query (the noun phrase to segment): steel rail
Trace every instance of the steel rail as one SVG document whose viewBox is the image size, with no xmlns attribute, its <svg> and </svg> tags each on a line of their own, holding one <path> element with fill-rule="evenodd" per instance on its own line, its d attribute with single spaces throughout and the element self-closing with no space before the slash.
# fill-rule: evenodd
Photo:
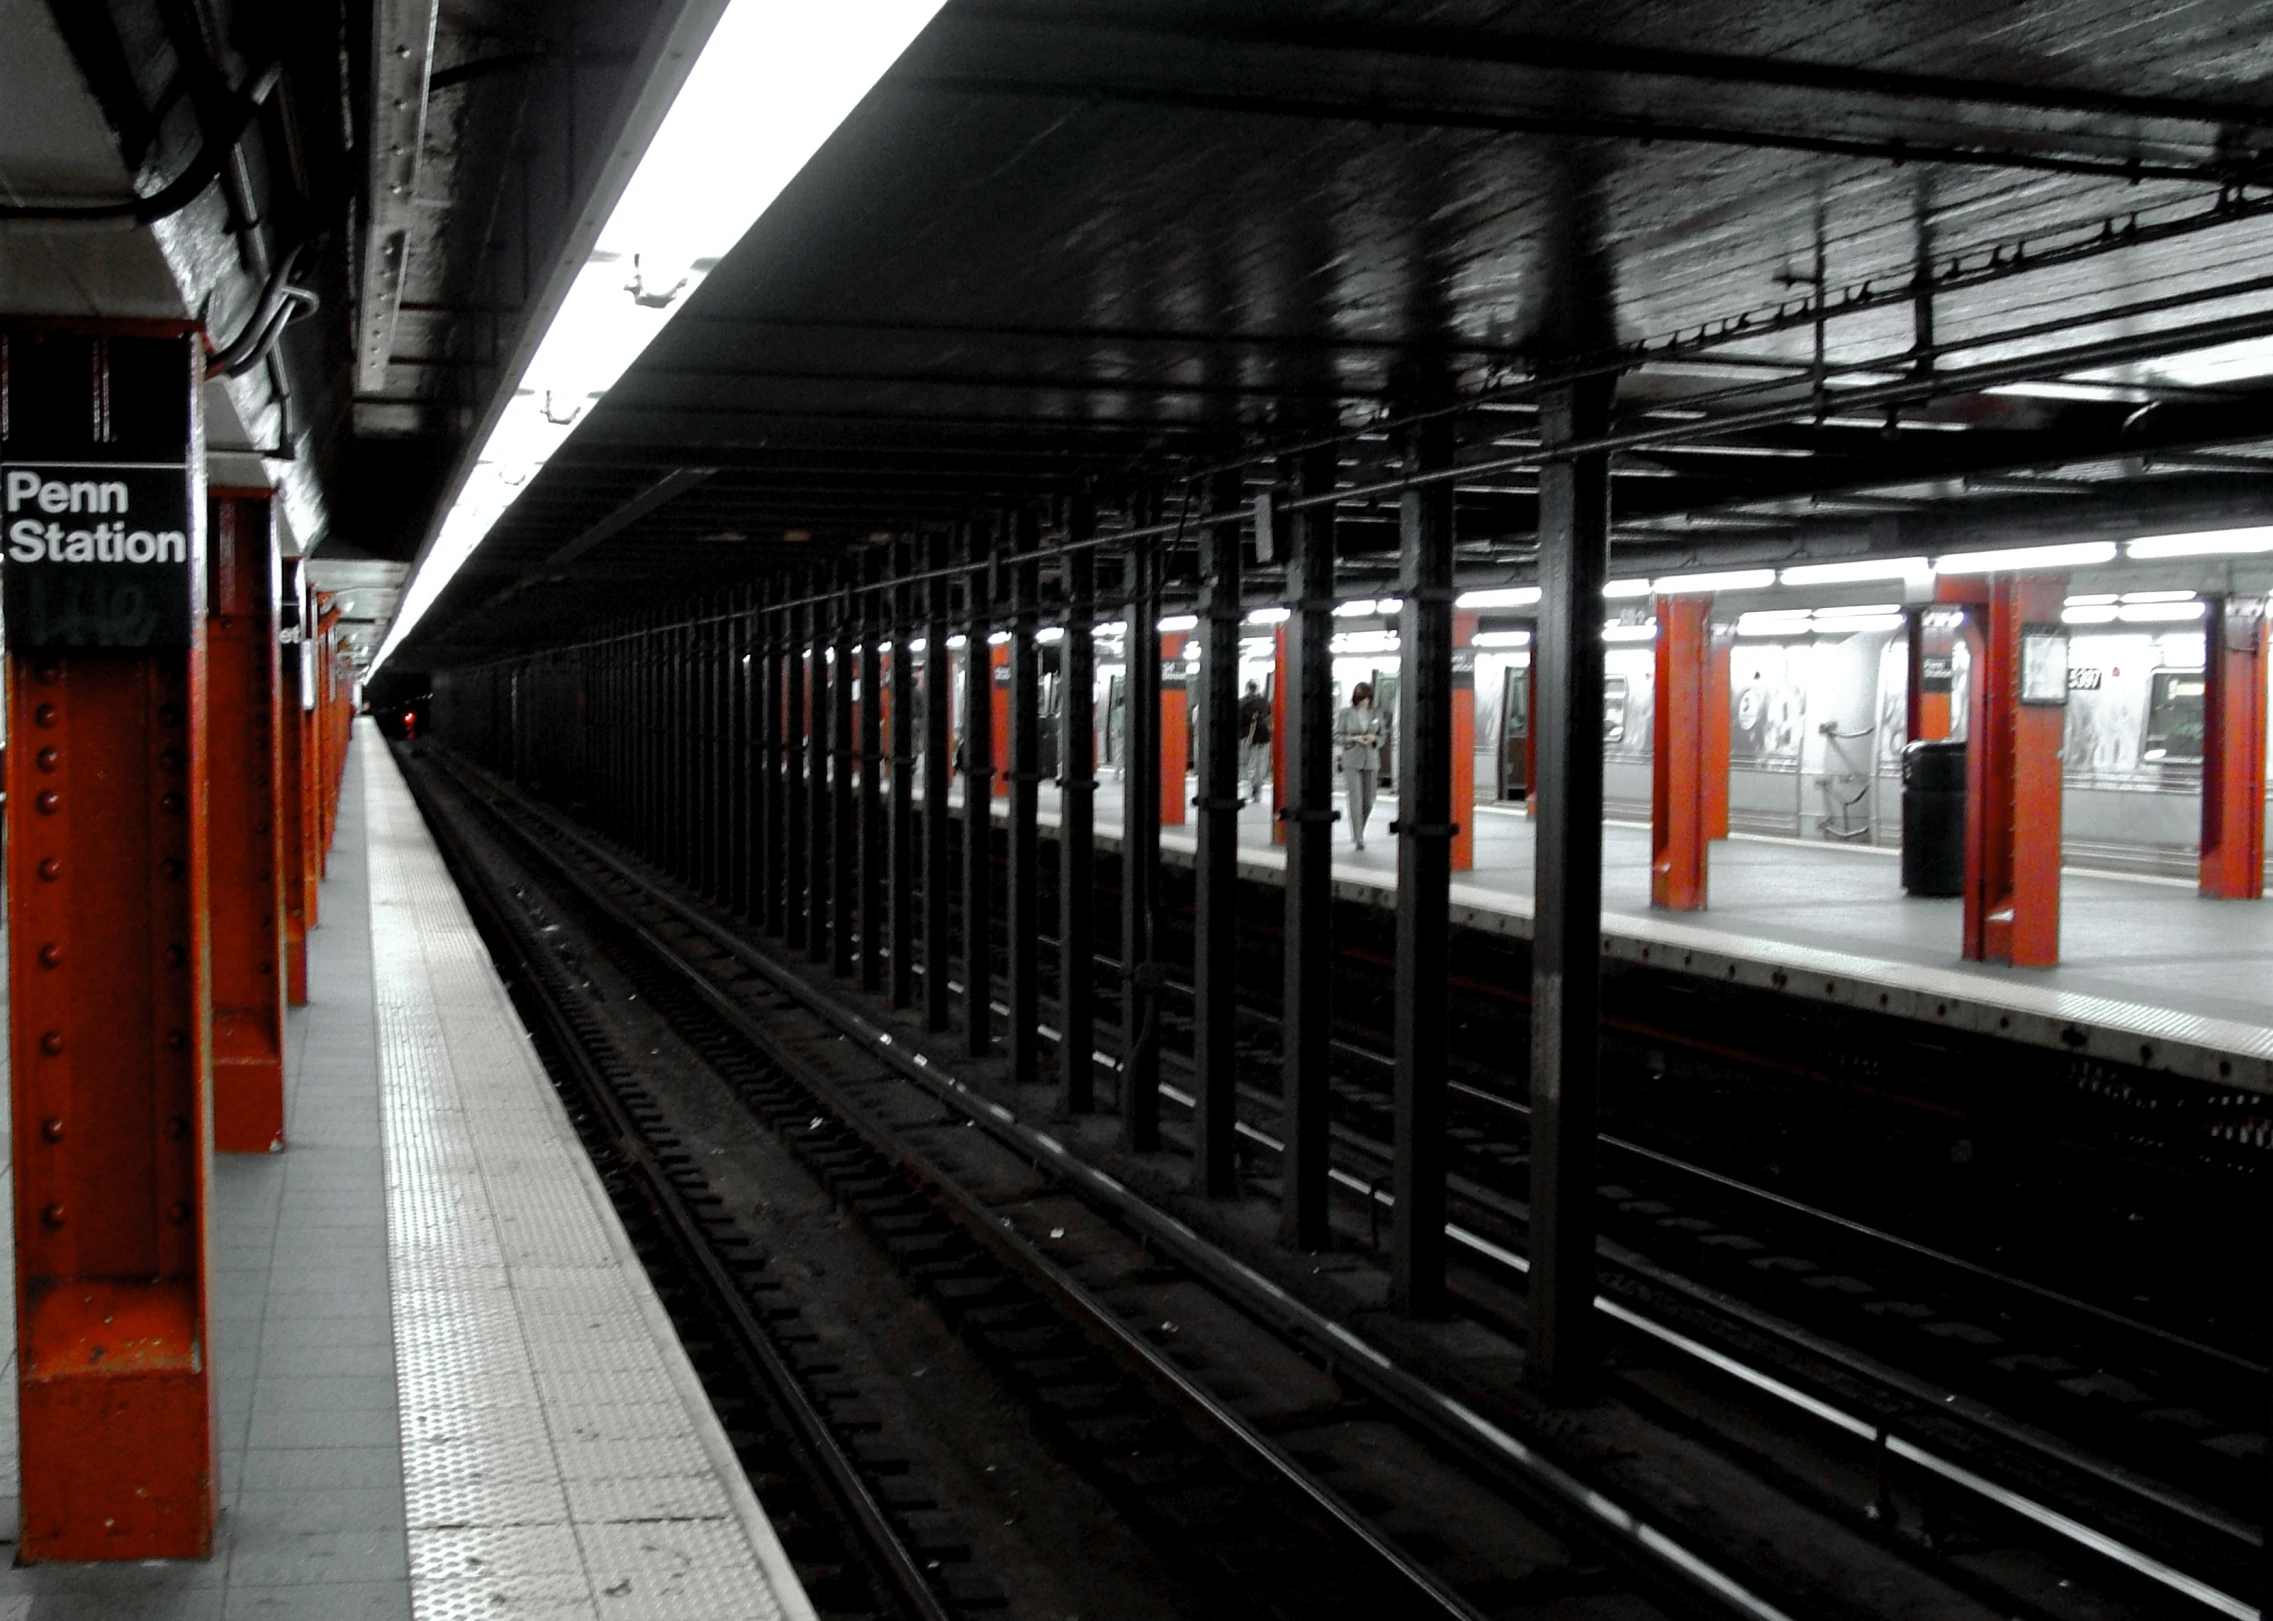
<svg viewBox="0 0 2273 1621">
<path fill-rule="evenodd" d="M 463 831 L 429 809 L 424 820 L 446 852 L 470 903 L 491 920 L 496 940 L 512 952 L 523 983 L 532 987 L 553 1046 L 570 1060 L 583 1091 L 603 1116 L 619 1148 L 631 1162 L 647 1200 L 663 1219 L 679 1250 L 706 1285 L 712 1308 L 731 1323 L 744 1351 L 759 1365 L 767 1390 L 789 1418 L 804 1449 L 817 1461 L 831 1491 L 899 1598 L 919 1621 L 958 1621 L 924 1576 L 922 1560 L 892 1525 L 883 1504 L 861 1474 L 848 1446 L 836 1433 L 717 1256 L 638 1125 L 608 1082 L 598 1056 L 568 1020 L 562 1000 L 566 993 L 549 958 L 532 943 L 501 902 L 473 876 L 481 869 Z M 415 793 L 422 785 L 418 775 L 409 775 Z"/>
<path fill-rule="evenodd" d="M 2240 1621 L 2258 1621 L 2259 1608 L 2090 1524 L 2001 1484 L 1861 1416 L 1716 1349 L 1607 1296 L 1597 1294 L 1592 1304 L 1606 1315 L 1857 1438 L 1868 1440 L 2141 1576 Z M 2255 1546 L 2262 1539 L 2248 1527 L 2158 1490 L 2153 1484 L 2095 1471 L 2172 1511 Z M 1446 1223 L 1446 1238 L 1486 1261 L 1523 1277 L 1530 1272 L 1530 1259 L 1457 1223 Z M 1372 1182 L 1336 1168 L 1333 1181 L 1385 1208 L 1394 1208 L 1394 1195 Z M 1646 1270 L 1657 1281 L 1678 1286 L 1686 1282 L 1614 1249 L 1606 1258 L 1626 1268 Z M 1745 1309 L 1752 1326 L 1777 1328 L 1786 1337 L 1817 1338 Z M 1240 1134 L 1275 1150 L 1284 1149 L 1280 1141 L 1241 1121 Z M 1727 1308 L 1738 1303 L 1691 1284 L 1687 1290 Z M 1165 1086 L 1162 1093 L 1189 1107 L 1191 1095 Z M 1817 1349 L 1841 1349 L 1820 1341 Z M 1979 1412 L 1964 1415 L 1984 1423 Z"/>
<path fill-rule="evenodd" d="M 1606 1495 L 1470 1407 L 1411 1373 L 1361 1335 L 1330 1319 L 1073 1153 L 1058 1137 L 1030 1125 L 958 1076 L 956 1068 L 933 1059 L 661 887 L 622 859 L 548 811 L 532 806 L 552 834 L 618 876 L 729 957 L 762 975 L 894 1069 L 1039 1166 L 1047 1167 L 1103 1204 L 1263 1320 L 1328 1357 L 1384 1400 L 1428 1425 L 1471 1457 L 1537 1491 L 1665 1579 L 1754 1621 L 1794 1621 L 1784 1610 L 1669 1530 Z M 706 975 L 688 965 L 683 968 L 714 1006 L 720 995 Z"/>
<path fill-rule="evenodd" d="M 1603 1260 L 1839 1367 L 1921 1407 L 1947 1415 L 2247 1546 L 2262 1546 L 2264 1533 L 2224 1512 L 2122 1467 L 2077 1451 L 2060 1439 L 1952 1391 L 1939 1388 L 1713 1288 L 1694 1283 L 1607 1239 L 1599 1241 Z M 2155 1581 L 2216 1607 L 2241 1601 L 2108 1533 L 1912 1442 L 1710 1347 L 1602 1295 L 1594 1304 L 1611 1316 L 1854 1435 L 1865 1435 L 1952 1481 Z M 1603 1140 L 1864 1234 L 1939 1258 L 1939 1253 L 1606 1136 Z M 1529 1258 L 1450 1220 L 1444 1228 L 1449 1241 L 1494 1265 L 1527 1275 Z M 1394 1196 L 1373 1179 L 1334 1166 L 1327 1175 L 1336 1185 L 1385 1209 L 1394 1209 Z M 2118 1326 L 2158 1335 L 2162 1332 L 1948 1256 L 1953 1264 L 2107 1317 Z M 1283 1140 L 1242 1119 L 1237 1134 L 1273 1153 L 1284 1153 Z M 1335 1141 L 1378 1153 L 1384 1145 L 1337 1126 Z M 1162 1096 L 1189 1110 L 1195 1099 L 1185 1089 L 1163 1084 Z M 2252 1367 L 2213 1348 L 2165 1335 L 2184 1347 Z M 1336 1038 L 1335 1045 L 1379 1064 L 1384 1057 Z M 1092 1061 L 1109 1071 L 1115 1066 L 1114 1054 L 1093 1048 Z M 1055 1041 L 1057 1032 L 1044 1025 L 1040 1033 Z"/>
<path fill-rule="evenodd" d="M 622 906 L 582 881 L 524 830 L 514 829 L 592 903 L 630 933 L 742 1039 L 801 1082 L 876 1151 L 904 1167 L 956 1209 L 963 1227 L 1075 1311 L 1086 1326 L 1143 1366 L 1151 1382 L 1167 1390 L 1177 1404 L 1234 1439 L 1241 1451 L 1367 1549 L 1401 1583 L 1425 1595 L 1434 1609 L 1454 1621 L 1485 1621 L 1484 1616 L 1434 1574 L 1395 1546 L 1251 1422 L 1206 1388 L 1049 1257 L 1011 1232 L 988 1206 L 918 1150 L 894 1134 L 817 1068 L 797 1057 L 671 943 Z M 547 828 L 666 908 L 679 911 L 676 901 L 550 817 Z M 734 953 L 829 1024 L 837 1020 L 812 1004 L 801 974 L 758 953 L 738 950 Z M 727 943 L 704 922 L 699 937 Z"/>
</svg>

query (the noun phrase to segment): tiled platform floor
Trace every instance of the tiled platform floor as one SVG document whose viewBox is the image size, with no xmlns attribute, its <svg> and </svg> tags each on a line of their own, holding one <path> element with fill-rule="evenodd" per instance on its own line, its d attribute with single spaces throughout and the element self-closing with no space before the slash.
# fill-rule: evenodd
<svg viewBox="0 0 2273 1621">
<path fill-rule="evenodd" d="M 359 730 L 310 961 L 311 1005 L 290 1015 L 289 1151 L 273 1157 L 223 1156 L 215 1177 L 214 1361 L 220 1401 L 224 1516 L 211 1562 L 0 1569 L 0 1621 L 235 1621 L 239 1618 L 600 1621 L 811 1621 L 812 1613 L 576 1141 L 392 762 L 366 722 Z M 0 1524 L 12 1538 L 17 1514 L 13 1324 L 0 1400 Z"/>
<path fill-rule="evenodd" d="M 54 1565 L 0 1572 L 0 1621 L 23 1621 L 4 1607 L 13 1598 L 33 1621 L 198 1621 L 244 1618 L 412 1617 L 388 1261 L 360 764 L 353 764 L 310 953 L 310 1005 L 288 1016 L 288 1152 L 275 1156 L 218 1156 L 214 1180 L 213 1352 L 219 1402 L 224 1513 L 216 1556 L 208 1564 Z M 12 1321 L 0 1419 L 10 1538 L 16 1527 L 16 1376 Z"/>
<path fill-rule="evenodd" d="M 2273 902 L 2203 901 L 2183 882 L 2069 871 L 2062 886 L 2062 965 L 2050 970 L 2015 970 L 1963 962 L 1958 954 L 1962 904 L 1957 899 L 1913 899 L 1902 893 L 1896 853 L 1799 840 L 1740 837 L 1712 845 L 1709 911 L 1689 914 L 1653 913 L 1649 906 L 1649 833 L 1646 827 L 1611 822 L 1603 828 L 1605 925 L 1615 931 L 1624 920 L 1675 921 L 1724 935 L 1723 949 L 1739 951 L 1748 940 L 1845 953 L 1962 976 L 1991 1002 L 2014 992 L 2074 992 L 2260 1028 L 2273 1051 Z M 1479 807 L 1474 871 L 1454 875 L 1458 898 L 1487 905 L 1503 902 L 1527 915 L 1534 888 L 1534 827 L 1518 808 Z M 1378 803 L 1365 851 L 1351 848 L 1344 823 L 1337 827 L 1337 875 L 1394 886 L 1397 841 L 1388 832 L 1396 801 Z M 1101 773 L 1096 815 L 1101 834 L 1116 833 L 1121 823 L 1121 785 L 1109 770 Z M 1257 803 L 1241 813 L 1241 848 L 1270 851 L 1268 809 Z M 1188 826 L 1163 829 L 1164 846 L 1189 850 L 1194 835 Z M 1055 820 L 1057 790 L 1043 786 L 1043 817 Z"/>
</svg>

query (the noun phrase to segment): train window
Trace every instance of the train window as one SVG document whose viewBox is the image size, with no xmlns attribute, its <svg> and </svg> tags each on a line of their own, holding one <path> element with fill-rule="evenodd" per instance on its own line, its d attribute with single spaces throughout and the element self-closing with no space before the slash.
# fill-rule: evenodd
<svg viewBox="0 0 2273 1621">
<path fill-rule="evenodd" d="M 2203 758 L 2206 717 L 2206 675 L 2203 671 L 2161 670 L 2152 675 L 2142 760 L 2153 763 L 2198 762 Z"/>
<path fill-rule="evenodd" d="M 1501 711 L 1502 732 L 1499 756 L 1501 800 L 1515 800 L 1526 798 L 1528 791 L 1525 744 L 1528 736 L 1529 708 L 1529 669 L 1511 667 L 1504 671 Z"/>
</svg>

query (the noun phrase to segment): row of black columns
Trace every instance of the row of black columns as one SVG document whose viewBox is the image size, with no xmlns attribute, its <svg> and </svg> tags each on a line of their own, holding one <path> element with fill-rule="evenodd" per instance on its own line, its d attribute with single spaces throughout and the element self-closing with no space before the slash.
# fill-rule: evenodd
<svg viewBox="0 0 2273 1621">
<path fill-rule="evenodd" d="M 1006 1075 L 1019 1087 L 1051 1086 L 1070 1113 L 1096 1107 L 1100 989 L 1095 834 L 1097 513 L 1087 495 L 1058 504 L 1054 600 L 1043 601 L 1043 507 L 1026 503 L 877 546 L 847 561 L 746 588 L 697 622 L 647 623 L 609 641 L 578 674 L 556 654 L 507 682 L 513 770 L 554 772 L 545 706 L 567 689 L 604 727 L 582 796 L 611 830 L 806 959 L 961 1038 L 970 1058 L 995 1053 L 996 953 L 1006 961 Z M 1609 387 L 1581 382 L 1545 393 L 1536 658 L 1538 842 L 1532 997 L 1531 1376 L 1558 1394 L 1583 1394 L 1594 1366 L 1594 1142 L 1599 1064 L 1601 592 L 1607 565 L 1607 469 L 1602 456 L 1556 453 L 1603 431 Z M 1454 687 L 1454 543 L 1451 426 L 1441 418 L 1406 430 L 1399 552 L 1402 659 L 1398 704 L 1390 1289 L 1393 1302 L 1418 1315 L 1444 1310 Z M 1320 447 L 1280 463 L 1269 553 L 1284 560 L 1282 1091 L 1281 1238 L 1305 1252 L 1329 1245 L 1333 932 L 1335 451 Z M 1196 788 L 1192 966 L 1194 1190 L 1213 1198 L 1238 1192 L 1240 680 L 1246 514 L 1239 472 L 1199 479 L 1180 496 L 1197 554 Z M 1160 846 L 1164 681 L 1184 682 L 1190 661 L 1159 656 L 1167 545 L 1153 538 L 1118 545 L 1127 636 L 1117 1049 L 1112 1053 L 1124 1145 L 1141 1153 L 1160 1148 L 1164 888 Z M 1057 916 L 1042 916 L 1043 629 L 1059 622 Z M 997 681 L 1008 684 L 1007 830 L 999 846 L 994 814 Z M 1052 1068 L 1042 1043 L 1044 970 L 1055 969 L 1059 1038 Z M 961 628 L 964 727 L 955 755 L 949 642 Z M 1168 500 L 1154 493 L 1131 502 L 1131 521 L 1158 534 Z M 1059 936 L 1054 965 L 1041 956 L 1050 922 Z M 959 767 L 962 813 L 948 814 Z"/>
</svg>

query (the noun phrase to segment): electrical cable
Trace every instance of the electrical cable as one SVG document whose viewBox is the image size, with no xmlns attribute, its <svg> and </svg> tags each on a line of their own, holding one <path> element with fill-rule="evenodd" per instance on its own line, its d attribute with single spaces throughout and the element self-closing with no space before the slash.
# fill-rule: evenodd
<svg viewBox="0 0 2273 1621">
<path fill-rule="evenodd" d="M 113 224 L 122 228 L 153 223 L 185 208 L 219 177 L 237 145 L 280 80 L 284 65 L 280 59 L 251 77 L 234 97 L 233 120 L 222 134 L 208 127 L 202 148 L 181 173 L 151 194 L 105 203 L 0 203 L 0 223 L 27 222 Z"/>
<path fill-rule="evenodd" d="M 306 252 L 306 242 L 288 251 L 273 270 L 253 311 L 234 339 L 214 352 L 206 368 L 206 376 L 238 376 L 264 362 L 287 323 L 320 307 L 320 300 L 314 292 L 290 283 Z"/>
</svg>

